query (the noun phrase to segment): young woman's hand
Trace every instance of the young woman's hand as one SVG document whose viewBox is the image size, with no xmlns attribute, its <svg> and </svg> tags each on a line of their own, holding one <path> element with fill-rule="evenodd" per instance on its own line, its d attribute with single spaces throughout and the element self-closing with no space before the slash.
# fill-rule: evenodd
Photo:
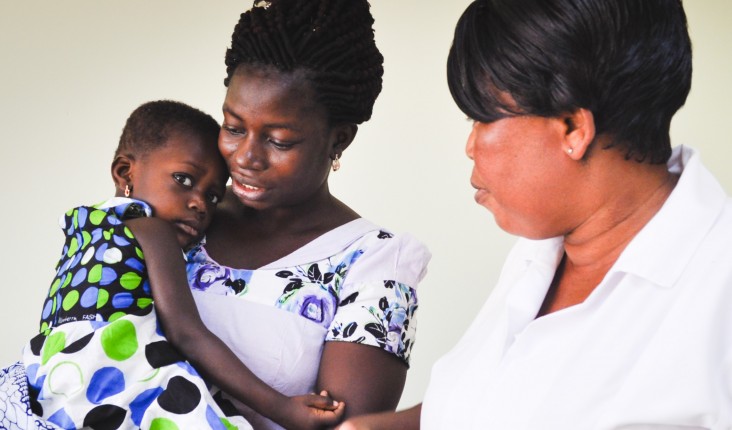
<svg viewBox="0 0 732 430">
<path fill-rule="evenodd" d="M 334 429 L 337 430 L 418 430 L 420 426 L 421 404 L 411 408 L 397 412 L 385 412 L 358 416 L 349 418 Z"/>
</svg>

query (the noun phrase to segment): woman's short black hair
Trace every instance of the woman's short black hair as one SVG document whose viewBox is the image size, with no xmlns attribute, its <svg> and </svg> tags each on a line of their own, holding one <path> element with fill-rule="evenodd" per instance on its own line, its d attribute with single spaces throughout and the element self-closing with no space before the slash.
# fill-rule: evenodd
<svg viewBox="0 0 732 430">
<path fill-rule="evenodd" d="M 628 158 L 655 163 L 666 163 L 671 153 L 669 130 L 672 117 L 685 102 L 691 85 L 691 45 L 687 29 L 687 20 L 680 0 L 476 0 L 467 9 L 458 22 L 448 60 L 448 82 L 452 96 L 462 111 L 475 120 L 489 122 L 509 115 L 526 114 L 552 117 L 584 107 L 593 113 L 597 135 L 611 136 L 610 146 L 623 146 Z"/>
<path fill-rule="evenodd" d="M 330 123 L 348 123 L 359 124 L 371 118 L 374 103 L 382 88 L 383 58 L 375 44 L 372 18 L 369 3 L 365 0 L 256 0 L 252 8 L 241 15 L 232 35 L 231 46 L 226 53 L 227 76 L 224 82 L 227 86 L 239 66 L 273 67 L 282 72 L 301 70 L 305 72 L 319 101 L 326 109 Z"/>
<path fill-rule="evenodd" d="M 129 116 L 124 127 L 114 157 L 121 154 L 138 157 L 142 156 L 165 145 L 173 132 L 179 132 L 196 135 L 204 142 L 210 142 L 212 146 L 217 146 L 218 135 L 221 127 L 213 117 L 195 108 L 181 102 L 169 100 L 160 100 L 145 103 L 136 108 Z"/>
</svg>

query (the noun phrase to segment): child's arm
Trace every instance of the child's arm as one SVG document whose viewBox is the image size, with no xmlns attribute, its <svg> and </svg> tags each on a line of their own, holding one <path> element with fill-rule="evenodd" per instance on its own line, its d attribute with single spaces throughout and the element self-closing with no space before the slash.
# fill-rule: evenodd
<svg viewBox="0 0 732 430">
<path fill-rule="evenodd" d="M 387 412 L 377 413 L 353 417 L 348 419 L 335 429 L 340 430 L 418 430 L 420 427 L 421 403 L 411 408 L 397 412 Z"/>
<path fill-rule="evenodd" d="M 297 429 L 312 429 L 335 425 L 342 417 L 345 405 L 317 395 L 301 396 L 290 398 L 273 389 L 251 372 L 223 342 L 206 328 L 201 319 L 189 288 L 185 270 L 185 263 L 172 226 L 166 221 L 152 217 L 125 221 L 142 247 L 151 287 L 156 312 L 167 339 L 210 381 L 259 413 L 288 428 Z"/>
</svg>

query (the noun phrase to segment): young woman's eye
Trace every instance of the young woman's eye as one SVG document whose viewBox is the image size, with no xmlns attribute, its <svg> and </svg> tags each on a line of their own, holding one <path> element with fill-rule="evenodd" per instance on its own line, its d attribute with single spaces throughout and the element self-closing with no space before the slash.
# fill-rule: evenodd
<svg viewBox="0 0 732 430">
<path fill-rule="evenodd" d="M 174 173 L 173 176 L 174 180 L 180 184 L 187 187 L 191 187 L 193 184 L 193 182 L 190 176 L 184 174 L 178 173 Z"/>
<path fill-rule="evenodd" d="M 286 150 L 292 148 L 293 144 L 292 143 L 284 142 L 272 139 L 269 139 L 269 142 L 276 148 L 282 150 Z"/>
<path fill-rule="evenodd" d="M 243 135 L 244 131 L 235 127 L 224 124 L 223 123 L 222 128 L 223 130 L 230 135 L 235 136 Z"/>
</svg>

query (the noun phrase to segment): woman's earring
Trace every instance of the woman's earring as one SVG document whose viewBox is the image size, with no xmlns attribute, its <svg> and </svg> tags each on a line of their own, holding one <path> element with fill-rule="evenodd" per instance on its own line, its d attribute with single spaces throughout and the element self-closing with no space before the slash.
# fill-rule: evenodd
<svg viewBox="0 0 732 430">
<path fill-rule="evenodd" d="M 334 172 L 340 169 L 340 164 L 339 157 L 340 159 L 340 154 L 335 154 L 331 164 L 332 169 Z"/>
<path fill-rule="evenodd" d="M 129 197 L 131 193 L 131 187 L 128 185 L 125 186 L 124 195 L 125 197 Z"/>
<path fill-rule="evenodd" d="M 572 155 L 574 151 L 573 148 L 572 149 L 571 147 L 566 150 L 566 151 L 568 155 Z"/>
</svg>

